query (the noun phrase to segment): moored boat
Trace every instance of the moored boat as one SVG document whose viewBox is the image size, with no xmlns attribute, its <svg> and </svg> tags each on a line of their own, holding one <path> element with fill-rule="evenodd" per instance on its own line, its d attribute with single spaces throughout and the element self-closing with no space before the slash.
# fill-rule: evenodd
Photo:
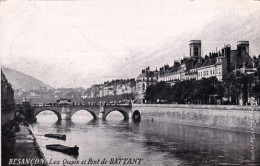
<svg viewBox="0 0 260 166">
<path fill-rule="evenodd" d="M 46 145 L 46 148 L 50 150 L 53 150 L 69 154 L 77 155 L 78 153 L 79 147 L 76 146 L 76 145 L 73 147 L 66 146 L 58 144 L 53 144 L 49 145 Z"/>
<path fill-rule="evenodd" d="M 46 134 L 43 136 L 47 137 L 60 139 L 65 140 L 66 139 L 66 135 L 60 134 Z"/>
</svg>

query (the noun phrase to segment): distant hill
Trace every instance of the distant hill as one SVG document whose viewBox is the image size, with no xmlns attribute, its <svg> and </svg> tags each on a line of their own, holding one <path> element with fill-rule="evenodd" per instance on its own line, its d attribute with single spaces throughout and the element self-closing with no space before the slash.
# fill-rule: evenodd
<svg viewBox="0 0 260 166">
<path fill-rule="evenodd" d="M 34 89 L 39 89 L 41 87 L 47 87 L 47 89 L 53 89 L 52 87 L 31 76 L 28 75 L 12 69 L 6 67 L 2 67 L 3 72 L 8 80 L 12 85 L 13 89 L 23 89 L 27 91 Z"/>
</svg>

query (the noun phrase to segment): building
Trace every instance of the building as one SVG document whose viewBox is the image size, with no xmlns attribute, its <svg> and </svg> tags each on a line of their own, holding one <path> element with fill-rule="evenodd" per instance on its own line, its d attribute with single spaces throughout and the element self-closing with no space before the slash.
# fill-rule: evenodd
<svg viewBox="0 0 260 166">
<path fill-rule="evenodd" d="M 231 45 L 226 45 L 221 49 L 210 52 L 202 57 L 202 44 L 200 40 L 191 40 L 189 43 L 189 57 L 185 57 L 178 61 L 174 60 L 173 66 L 165 65 L 160 68 L 159 72 L 155 71 L 151 72 L 149 67 L 145 69 L 137 78 L 137 93 L 136 98 L 141 101 L 138 102 L 141 103 L 146 102 L 142 99 L 144 99 L 144 94 L 148 86 L 162 81 L 172 85 L 179 81 L 190 80 L 200 80 L 204 78 L 216 77 L 220 81 L 226 79 L 230 73 L 238 71 L 241 73 L 246 74 L 254 75 L 254 82 L 256 83 L 260 78 L 260 73 L 257 71 L 260 71 L 260 55 L 258 59 L 257 57 L 252 58 L 249 53 L 249 41 L 238 41 L 237 44 L 236 49 L 231 50 Z M 240 103 L 245 103 L 245 101 L 240 101 Z M 245 96 L 242 93 L 241 96 Z"/>
<path fill-rule="evenodd" d="M 12 88 L 12 86 L 8 81 L 5 76 L 2 70 L 1 71 L 1 121 L 2 125 L 3 125 L 14 119 L 15 115 L 15 107 L 14 96 L 14 92 Z"/>
<path fill-rule="evenodd" d="M 207 53 L 203 58 L 201 55 L 201 40 L 192 40 L 189 42 L 190 52 L 190 57 L 185 57 L 179 62 L 175 61 L 172 67 L 169 67 L 169 65 L 165 65 L 162 67 L 160 69 L 158 81 L 164 81 L 172 85 L 176 82 L 186 80 L 192 79 L 199 80 L 203 78 L 216 77 L 221 82 L 227 74 L 236 70 L 240 70 L 243 73 L 253 73 L 258 72 L 254 65 L 254 62 L 252 58 L 249 54 L 249 41 L 237 41 L 237 50 L 231 50 L 231 45 L 225 45 L 220 51 L 210 52 L 207 56 Z"/>
<path fill-rule="evenodd" d="M 121 81 L 120 83 L 116 85 L 116 95 L 129 94 L 134 94 L 135 92 L 135 79 L 128 79 L 124 81 Z"/>
<path fill-rule="evenodd" d="M 154 71 L 150 71 L 150 67 L 145 68 L 147 69 L 142 70 L 142 73 L 137 77 L 136 84 L 136 94 L 135 98 L 137 103 L 145 103 L 144 96 L 146 90 L 148 86 L 153 85 L 155 85 L 158 81 L 159 71 L 158 73 L 157 69 Z"/>
<path fill-rule="evenodd" d="M 109 96 L 116 95 L 116 86 L 115 82 L 111 81 L 113 82 L 105 82 L 104 85 L 103 92 L 104 96 Z M 102 97 L 101 95 L 100 97 Z"/>
<path fill-rule="evenodd" d="M 185 66 L 181 66 L 180 62 L 176 61 L 175 61 L 173 66 L 171 67 L 170 68 L 168 64 L 163 66 L 162 68 L 161 66 L 159 73 L 158 82 L 163 81 L 168 83 L 172 85 L 173 84 L 177 81 L 180 80 L 181 76 L 181 73 L 183 73 L 179 70 L 183 70 L 184 71 Z"/>
<path fill-rule="evenodd" d="M 92 85 L 90 89 L 90 95 L 86 94 L 89 96 L 91 97 L 89 98 L 94 98 L 98 97 L 102 96 L 100 97 L 104 96 L 103 90 L 104 86 L 101 84 L 97 84 L 99 85 Z"/>
<path fill-rule="evenodd" d="M 100 102 L 100 101 L 107 102 L 111 102 L 115 103 L 116 102 L 120 103 L 125 102 L 130 102 L 130 100 L 132 100 L 136 90 L 136 83 L 135 79 L 115 79 L 117 80 L 107 81 L 102 84 L 97 85 L 93 85 L 87 90 L 85 95 L 87 100 L 87 101 L 91 101 Z"/>
</svg>

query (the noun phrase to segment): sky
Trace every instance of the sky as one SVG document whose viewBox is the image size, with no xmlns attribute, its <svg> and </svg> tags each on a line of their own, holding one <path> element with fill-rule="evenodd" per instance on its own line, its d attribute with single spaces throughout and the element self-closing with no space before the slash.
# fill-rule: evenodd
<svg viewBox="0 0 260 166">
<path fill-rule="evenodd" d="M 223 44 L 229 42 L 235 47 L 237 40 L 250 40 L 250 53 L 256 55 L 260 54 L 259 24 L 258 19 L 260 12 L 260 1 L 246 0 L 165 0 L 65 0 L 49 0 L 45 1 L 35 0 L 28 1 L 24 0 L 9 0 L 0 2 L 0 52 L 2 65 L 30 75 L 56 88 L 61 87 L 88 87 L 92 84 L 98 83 L 117 78 L 136 78 L 140 73 L 142 68 L 150 65 L 155 68 L 188 54 L 188 40 L 201 39 L 204 53 L 220 48 Z"/>
</svg>

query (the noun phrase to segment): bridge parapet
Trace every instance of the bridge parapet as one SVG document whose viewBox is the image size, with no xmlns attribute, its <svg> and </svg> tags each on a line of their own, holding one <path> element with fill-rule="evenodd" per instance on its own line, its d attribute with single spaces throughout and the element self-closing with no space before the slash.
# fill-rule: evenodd
<svg viewBox="0 0 260 166">
<path fill-rule="evenodd" d="M 87 106 L 115 106 L 119 107 L 130 106 L 133 104 L 116 104 L 118 103 L 114 104 L 107 103 L 105 104 L 86 104 L 82 103 L 84 104 L 74 105 L 68 105 L 70 104 L 66 105 L 65 104 L 63 105 L 41 105 L 43 106 L 38 105 L 34 105 L 30 106 L 33 108 L 44 107 L 80 107 L 84 106 L 82 107 Z"/>
<path fill-rule="evenodd" d="M 132 107 L 133 106 L 124 104 L 125 105 L 68 105 L 48 106 L 32 106 L 31 109 L 32 107 L 34 117 L 36 117 L 40 112 L 48 110 L 54 112 L 57 116 L 59 120 L 63 119 L 66 120 L 71 119 L 72 116 L 77 112 L 81 110 L 83 110 L 87 111 L 92 115 L 94 119 L 97 119 L 99 117 L 105 119 L 107 115 L 111 112 L 116 111 L 118 111 L 122 113 L 125 119 L 129 119 L 130 116 L 131 118 L 132 112 Z"/>
</svg>

